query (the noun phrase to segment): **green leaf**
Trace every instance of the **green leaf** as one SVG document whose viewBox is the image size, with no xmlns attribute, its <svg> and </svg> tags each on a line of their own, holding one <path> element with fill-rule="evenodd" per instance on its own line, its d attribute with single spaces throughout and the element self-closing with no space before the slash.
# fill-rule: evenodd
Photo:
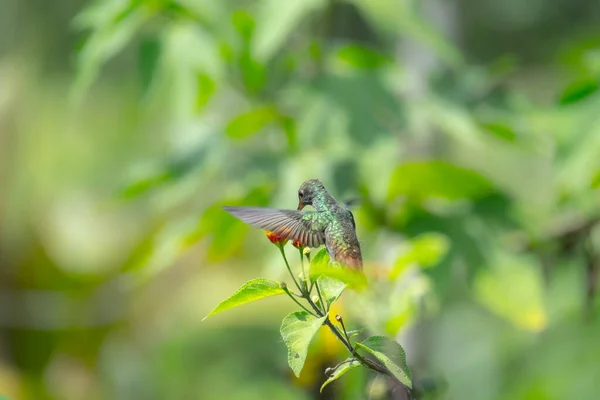
<svg viewBox="0 0 600 400">
<path fill-rule="evenodd" d="M 409 266 L 413 264 L 417 264 L 422 267 L 430 267 L 439 263 L 441 259 L 445 256 L 448 250 L 449 246 L 448 240 L 446 236 L 435 233 L 431 233 L 421 235 L 411 240 L 409 249 L 401 255 L 396 261 L 394 266 L 390 272 L 389 279 L 395 279 Z"/>
<path fill-rule="evenodd" d="M 340 297 L 346 286 L 345 283 L 330 277 L 326 276 L 321 276 L 317 279 L 317 283 L 328 305 L 330 305 L 334 302 Z"/>
<path fill-rule="evenodd" d="M 288 0 L 284 1 L 276 0 L 265 0 L 260 2 L 257 19 L 261 23 L 257 25 L 251 44 L 252 52 L 258 61 L 267 62 L 284 44 L 291 32 L 295 30 L 300 22 L 310 13 L 318 9 L 326 4 L 324 0 Z"/>
<path fill-rule="evenodd" d="M 496 255 L 489 255 L 490 261 L 489 267 L 478 272 L 474 282 L 474 296 L 484 306 L 494 313 L 507 320 L 521 329 L 532 332 L 540 332 L 548 326 L 548 315 L 545 304 L 545 287 L 544 280 L 537 264 L 527 257 L 508 254 L 500 254 Z"/>
<path fill-rule="evenodd" d="M 290 314 L 283 319 L 280 331 L 284 342 L 288 350 L 288 364 L 296 376 L 299 377 L 307 356 L 309 345 L 313 337 L 322 325 L 325 320 L 326 316 L 319 318 L 313 316 L 304 311 L 299 311 Z"/>
<path fill-rule="evenodd" d="M 311 267 L 310 276 L 311 281 L 313 281 L 324 278 L 329 278 L 340 282 L 355 290 L 363 290 L 368 286 L 368 282 L 364 274 L 364 273 L 339 266 L 334 264 L 326 267 Z M 343 289 L 341 288 L 334 289 L 332 284 L 332 292 Z"/>
<path fill-rule="evenodd" d="M 330 383 L 338 379 L 343 375 L 349 371 L 357 367 L 361 366 L 361 363 L 357 360 L 353 358 L 349 358 L 342 363 L 337 366 L 331 374 L 329 378 L 324 382 L 320 389 L 321 393 L 325 387 Z"/>
<path fill-rule="evenodd" d="M 575 103 L 584 99 L 598 91 L 600 87 L 599 80 L 595 78 L 590 78 L 582 80 L 573 83 L 566 87 L 560 97 L 559 102 L 561 105 L 565 105 Z"/>
<path fill-rule="evenodd" d="M 400 165 L 393 173 L 388 193 L 388 200 L 391 201 L 400 196 L 406 196 L 419 202 L 431 198 L 440 198 L 451 200 L 480 198 L 492 192 L 492 185 L 486 178 L 474 171 L 456 166 L 442 161 L 428 161 L 426 162 L 411 162 Z"/>
<path fill-rule="evenodd" d="M 329 255 L 326 248 L 322 248 L 322 249 L 318 251 L 316 255 L 311 259 L 310 265 L 310 269 L 327 267 L 329 265 L 330 259 Z"/>
<path fill-rule="evenodd" d="M 361 342 L 356 344 L 358 348 L 362 349 L 369 353 L 382 363 L 388 370 L 395 377 L 404 385 L 412 389 L 412 380 L 410 371 L 406 363 L 406 355 L 402 347 L 396 342 L 384 336 L 372 336 Z"/>
<path fill-rule="evenodd" d="M 142 87 L 143 94 L 147 94 L 152 86 L 158 69 L 161 53 L 161 43 L 159 39 L 153 35 L 144 39 L 140 45 L 138 61 L 139 65 L 139 71 Z"/>
<path fill-rule="evenodd" d="M 324 294 L 330 303 L 336 300 L 340 296 L 346 285 L 357 290 L 362 290 L 368 285 L 365 275 L 361 272 L 342 267 L 336 264 L 330 264 L 330 258 L 327 252 L 326 248 L 322 248 L 311 261 L 309 274 L 311 281 L 318 281 L 322 288 L 325 288 L 326 294 Z"/>
<path fill-rule="evenodd" d="M 390 61 L 389 58 L 378 52 L 367 47 L 357 45 L 353 44 L 354 45 L 347 45 L 342 47 L 338 50 L 336 55 L 339 60 L 348 65 L 360 69 L 374 69 L 384 65 Z"/>
<path fill-rule="evenodd" d="M 597 171 L 591 181 L 591 187 L 592 189 L 596 189 L 600 188 L 600 171 Z"/>
<path fill-rule="evenodd" d="M 216 84 L 214 80 L 208 75 L 201 72 L 196 76 L 197 89 L 196 102 L 195 106 L 197 112 L 201 111 L 206 105 L 209 101 L 215 92 L 216 88 Z"/>
<path fill-rule="evenodd" d="M 72 90 L 72 95 L 75 101 L 79 100 L 95 80 L 102 66 L 110 59 L 120 52 L 131 42 L 135 35 L 143 25 L 153 15 L 146 8 L 127 2 L 112 2 L 110 7 L 92 7 L 76 17 L 74 24 L 81 29 L 93 29 L 77 57 L 77 75 Z"/>
<path fill-rule="evenodd" d="M 503 140 L 510 142 L 515 142 L 517 136 L 515 132 L 508 124 L 494 123 L 482 123 L 483 128 L 497 137 Z"/>
<path fill-rule="evenodd" d="M 449 65 L 455 67 L 460 66 L 463 62 L 462 56 L 456 47 L 451 43 L 439 32 L 434 27 L 435 25 L 427 22 L 418 14 L 416 4 L 419 2 L 409 1 L 369 0 L 351 0 L 373 27 L 382 33 L 392 36 L 409 36 L 416 41 L 432 49 L 440 59 Z"/>
<path fill-rule="evenodd" d="M 285 293 L 279 282 L 262 278 L 258 278 L 247 282 L 237 291 L 231 296 L 222 302 L 212 311 L 202 320 L 218 313 L 247 303 L 268 297 L 283 294 Z"/>
<path fill-rule="evenodd" d="M 247 137 L 255 133 L 271 122 L 272 122 L 278 118 L 277 112 L 272 107 L 264 106 L 239 115 L 230 121 L 226 129 L 226 133 L 230 138 L 239 139 Z"/>
</svg>

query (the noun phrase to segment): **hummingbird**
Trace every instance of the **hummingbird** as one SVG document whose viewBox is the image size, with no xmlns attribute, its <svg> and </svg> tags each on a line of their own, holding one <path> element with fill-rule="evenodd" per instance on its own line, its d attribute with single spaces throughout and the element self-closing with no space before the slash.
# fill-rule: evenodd
<svg viewBox="0 0 600 400">
<path fill-rule="evenodd" d="M 359 242 L 356 235 L 356 227 L 353 215 L 346 205 L 337 201 L 327 190 L 321 181 L 316 178 L 304 181 L 298 191 L 298 205 L 297 210 L 274 209 L 255 207 L 223 207 L 223 209 L 244 222 L 261 229 L 272 232 L 282 238 L 296 241 L 305 246 L 314 248 L 325 245 L 331 260 L 343 266 L 356 270 L 362 270 L 362 256 Z M 312 206 L 316 211 L 302 210 L 308 205 Z"/>
</svg>

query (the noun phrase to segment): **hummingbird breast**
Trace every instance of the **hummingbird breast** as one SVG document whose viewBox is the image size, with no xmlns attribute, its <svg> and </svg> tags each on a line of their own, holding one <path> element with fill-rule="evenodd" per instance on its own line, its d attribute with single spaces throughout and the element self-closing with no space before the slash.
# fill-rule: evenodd
<svg viewBox="0 0 600 400">
<path fill-rule="evenodd" d="M 362 270 L 362 256 L 359 242 L 357 238 L 354 225 L 352 222 L 352 217 L 343 216 L 340 218 L 334 218 L 325 230 L 325 234 L 326 246 L 331 259 L 338 263 L 351 269 Z"/>
</svg>

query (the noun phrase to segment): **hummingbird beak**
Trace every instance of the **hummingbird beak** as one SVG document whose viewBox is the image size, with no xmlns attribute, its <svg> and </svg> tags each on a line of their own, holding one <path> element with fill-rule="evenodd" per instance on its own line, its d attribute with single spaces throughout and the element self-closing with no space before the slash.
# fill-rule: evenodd
<svg viewBox="0 0 600 400">
<path fill-rule="evenodd" d="M 299 200 L 298 206 L 299 207 L 296 209 L 301 210 L 303 209 L 305 205 L 300 201 Z"/>
</svg>

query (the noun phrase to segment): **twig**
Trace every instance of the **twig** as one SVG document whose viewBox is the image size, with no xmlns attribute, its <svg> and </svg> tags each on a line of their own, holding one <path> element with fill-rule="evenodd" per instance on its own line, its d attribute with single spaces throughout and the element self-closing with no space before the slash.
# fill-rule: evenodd
<svg viewBox="0 0 600 400">
<path fill-rule="evenodd" d="M 279 249 L 285 262 L 286 266 L 291 277 L 299 291 L 304 294 L 303 288 L 299 284 L 296 279 L 292 271 L 284 251 L 283 246 L 279 246 Z"/>
</svg>

